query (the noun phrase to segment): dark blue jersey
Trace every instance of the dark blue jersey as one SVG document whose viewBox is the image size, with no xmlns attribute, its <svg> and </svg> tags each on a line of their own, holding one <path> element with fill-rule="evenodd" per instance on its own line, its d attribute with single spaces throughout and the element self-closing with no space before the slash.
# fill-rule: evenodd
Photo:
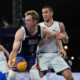
<svg viewBox="0 0 80 80">
<path fill-rule="evenodd" d="M 24 25 L 24 27 L 26 35 L 25 40 L 23 40 L 21 46 L 20 51 L 18 55 L 26 58 L 26 57 L 30 57 L 32 54 L 36 54 L 36 52 L 37 46 L 39 42 L 41 39 L 41 31 L 40 26 L 36 26 L 38 27 L 38 31 L 33 37 Z"/>
</svg>

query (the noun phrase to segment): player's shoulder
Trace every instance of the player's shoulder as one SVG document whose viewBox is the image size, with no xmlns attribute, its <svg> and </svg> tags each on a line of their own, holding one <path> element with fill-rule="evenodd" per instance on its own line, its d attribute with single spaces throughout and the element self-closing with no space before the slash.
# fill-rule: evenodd
<svg viewBox="0 0 80 80">
<path fill-rule="evenodd" d="M 41 28 L 42 29 L 47 26 L 43 23 L 45 22 L 40 22 L 39 25 Z"/>
<path fill-rule="evenodd" d="M 54 20 L 53 24 L 54 23 L 60 24 L 59 23 L 61 22 L 59 21 Z"/>
<path fill-rule="evenodd" d="M 24 31 L 23 27 L 20 27 L 15 34 L 15 37 L 22 36 L 24 35 Z"/>
<path fill-rule="evenodd" d="M 0 48 L 4 48 L 3 47 L 0 43 Z"/>
<path fill-rule="evenodd" d="M 64 26 L 64 23 L 60 21 L 54 21 L 54 23 L 58 23 L 61 27 Z"/>
<path fill-rule="evenodd" d="M 65 26 L 63 22 L 59 22 L 59 25 L 61 30 L 65 30 Z"/>
<path fill-rule="evenodd" d="M 17 31 L 16 34 L 24 33 L 24 30 L 22 25 Z"/>
</svg>

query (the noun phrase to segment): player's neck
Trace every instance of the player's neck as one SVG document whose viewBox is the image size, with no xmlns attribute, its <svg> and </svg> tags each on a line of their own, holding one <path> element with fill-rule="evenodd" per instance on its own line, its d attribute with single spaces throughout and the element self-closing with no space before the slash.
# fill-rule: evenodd
<svg viewBox="0 0 80 80">
<path fill-rule="evenodd" d="M 29 27 L 29 29 L 28 29 L 31 35 L 35 35 L 37 31 L 37 26 L 31 26 L 33 27 Z"/>
<path fill-rule="evenodd" d="M 55 20 L 51 19 L 47 21 L 44 21 L 44 24 L 49 27 L 55 22 L 53 21 Z"/>
</svg>

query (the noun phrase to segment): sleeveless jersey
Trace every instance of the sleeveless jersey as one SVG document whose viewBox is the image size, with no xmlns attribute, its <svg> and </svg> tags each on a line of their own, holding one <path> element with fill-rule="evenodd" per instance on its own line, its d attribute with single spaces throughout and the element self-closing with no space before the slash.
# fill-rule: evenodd
<svg viewBox="0 0 80 80">
<path fill-rule="evenodd" d="M 42 39 L 39 44 L 37 50 L 37 52 L 48 53 L 54 53 L 59 51 L 59 48 L 55 37 L 50 37 L 47 39 Z M 54 22 L 49 28 L 54 31 L 59 32 L 60 32 L 59 23 L 60 22 L 55 21 Z M 45 26 L 45 27 L 47 26 L 43 23 L 45 22 L 39 23 L 40 26 Z"/>
<path fill-rule="evenodd" d="M 25 37 L 21 44 L 21 45 L 18 56 L 27 57 L 31 56 L 32 54 L 36 54 L 36 49 L 38 44 L 41 39 L 41 30 L 39 25 L 38 28 L 38 32 L 33 36 L 31 35 L 25 26 L 24 25 L 23 29 L 25 33 L 24 35 Z"/>
</svg>

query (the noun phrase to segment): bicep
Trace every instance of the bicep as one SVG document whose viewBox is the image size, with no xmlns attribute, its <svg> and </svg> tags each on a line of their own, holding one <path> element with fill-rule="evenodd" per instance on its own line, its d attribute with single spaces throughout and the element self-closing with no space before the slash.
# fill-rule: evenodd
<svg viewBox="0 0 80 80">
<path fill-rule="evenodd" d="M 69 39 L 69 38 L 64 25 L 63 23 L 60 23 L 60 27 L 61 33 L 63 33 L 65 35 L 64 40 L 65 38 L 64 43 L 68 43 Z"/>
<path fill-rule="evenodd" d="M 61 33 L 65 34 L 66 35 L 67 35 L 66 28 L 65 30 L 65 25 L 62 23 L 60 23 L 60 27 Z"/>
</svg>

